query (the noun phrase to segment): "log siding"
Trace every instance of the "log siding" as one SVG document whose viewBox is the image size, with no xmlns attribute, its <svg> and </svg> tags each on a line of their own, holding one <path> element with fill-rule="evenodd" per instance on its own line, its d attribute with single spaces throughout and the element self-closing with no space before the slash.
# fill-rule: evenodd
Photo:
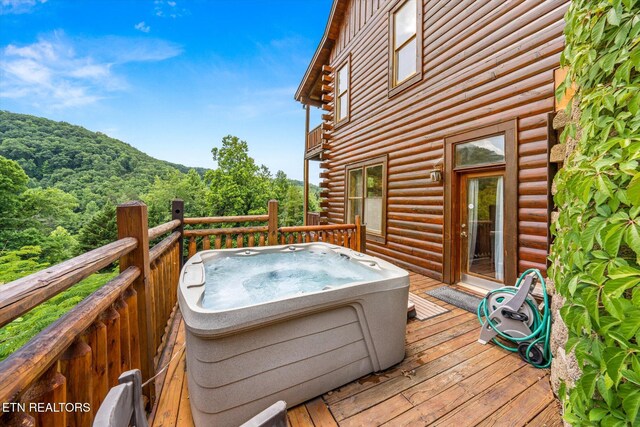
<svg viewBox="0 0 640 427">
<path fill-rule="evenodd" d="M 518 157 L 517 218 L 518 272 L 533 267 L 546 271 L 546 260 L 549 242 L 549 173 L 548 152 L 551 138 L 548 128 L 548 115 L 554 111 L 554 69 L 559 67 L 560 53 L 564 47 L 563 20 L 568 4 L 565 0 L 454 1 L 442 0 L 420 0 L 422 8 L 422 79 L 401 92 L 390 97 L 388 86 L 390 29 L 389 13 L 399 2 L 379 0 L 352 0 L 347 3 L 327 65 L 334 67 L 350 57 L 350 121 L 332 131 L 328 151 L 323 154 L 324 215 L 330 224 L 345 222 L 345 166 L 380 156 L 388 156 L 386 242 L 368 240 L 368 252 L 438 280 L 445 278 L 443 264 L 444 232 L 444 182 L 432 183 L 428 173 L 439 164 L 444 164 L 446 137 L 508 121 L 515 121 Z"/>
</svg>

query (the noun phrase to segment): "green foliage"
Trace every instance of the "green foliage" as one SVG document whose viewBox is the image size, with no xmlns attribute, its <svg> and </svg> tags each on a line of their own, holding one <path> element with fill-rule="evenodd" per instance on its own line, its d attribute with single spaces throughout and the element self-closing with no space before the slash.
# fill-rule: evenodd
<svg viewBox="0 0 640 427">
<path fill-rule="evenodd" d="M 74 257 L 77 251 L 78 243 L 77 239 L 64 228 L 59 226 L 49 234 L 48 238 L 44 240 L 42 244 L 43 250 L 43 256 L 46 261 L 47 262 L 53 265 Z"/>
<path fill-rule="evenodd" d="M 8 234 L 7 230 L 14 228 L 19 218 L 19 203 L 21 194 L 27 190 L 28 177 L 17 162 L 0 156 L 0 242 L 8 241 Z"/>
<path fill-rule="evenodd" d="M 550 255 L 552 263 L 550 271 L 558 290 L 568 300 L 560 313 L 569 329 L 567 351 L 574 349 L 583 375 L 563 399 L 566 420 L 574 425 L 626 426 L 639 424 L 640 390 L 640 169 L 640 1 L 632 0 L 596 1 L 578 0 L 572 2 L 566 17 L 566 46 L 561 60 L 570 67 L 567 79 L 557 90 L 560 95 L 571 82 L 576 83 L 581 113 L 579 126 L 568 125 L 563 134 L 563 141 L 570 137 L 577 140 L 577 147 L 555 179 L 557 190 L 555 201 L 560 213 L 558 223 L 551 228 L 555 238 Z"/>
<path fill-rule="evenodd" d="M 92 132 L 86 129 L 63 122 L 57 122 L 33 116 L 0 111 L 0 156 L 17 161 L 31 179 L 34 185 L 44 188 L 57 188 L 74 196 L 78 200 L 80 212 L 93 200 L 100 208 L 108 200 L 114 203 L 137 199 L 149 189 L 157 177 L 169 180 L 171 173 L 177 170 L 186 174 L 190 169 L 183 166 L 155 159 L 121 141 L 109 137 L 99 132 Z M 200 174 L 204 173 L 204 169 L 197 169 Z"/>
<path fill-rule="evenodd" d="M 25 246 L 18 250 L 7 250 L 0 252 L 0 285 L 13 281 L 49 266 L 49 264 L 41 261 L 42 249 L 38 246 Z"/>
<path fill-rule="evenodd" d="M 205 172 L 205 181 L 208 185 L 207 200 L 211 214 L 215 216 L 257 214 L 266 214 L 268 201 L 274 196 L 272 185 L 272 181 L 269 170 L 263 165 L 258 166 L 248 154 L 248 144 L 234 136 L 228 135 L 223 138 L 221 147 L 212 149 L 213 160 L 217 162 L 217 169 Z"/>
<path fill-rule="evenodd" d="M 280 223 L 284 226 L 290 226 L 302 224 L 304 212 L 303 211 L 303 188 L 295 186 L 290 186 L 287 191 L 287 194 L 283 203 L 281 203 L 282 218 L 280 219 Z"/>
<path fill-rule="evenodd" d="M 185 175 L 176 170 L 170 174 L 168 179 L 164 179 L 157 177 L 148 192 L 142 196 L 142 200 L 148 205 L 148 214 L 150 224 L 161 224 L 171 219 L 171 202 L 175 199 L 182 199 L 185 205 L 184 209 L 188 216 L 206 216 L 207 211 L 205 203 L 206 195 L 206 187 L 203 180 L 196 170 L 192 169 Z"/>
<path fill-rule="evenodd" d="M 118 273 L 110 272 L 106 273 L 95 274 L 82 281 L 65 291 L 59 294 L 20 317 L 11 322 L 0 329 L 0 360 L 3 360 L 37 334 L 59 318 L 108 281 L 115 277 Z"/>
<path fill-rule="evenodd" d="M 73 230 L 77 229 L 78 225 L 78 219 L 75 210 L 78 206 L 77 198 L 57 188 L 30 188 L 21 195 L 21 203 L 20 203 L 22 223 L 31 225 L 46 232 L 50 232 L 60 225 Z"/>
<path fill-rule="evenodd" d="M 80 230 L 78 237 L 79 251 L 83 253 L 97 248 L 117 240 L 116 206 L 108 201 L 107 203 L 86 222 Z"/>
</svg>

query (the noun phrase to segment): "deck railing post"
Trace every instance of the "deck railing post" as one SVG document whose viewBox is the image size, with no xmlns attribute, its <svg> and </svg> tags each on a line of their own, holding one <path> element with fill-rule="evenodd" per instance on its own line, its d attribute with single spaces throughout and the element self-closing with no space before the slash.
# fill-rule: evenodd
<svg viewBox="0 0 640 427">
<path fill-rule="evenodd" d="M 141 371 L 144 381 L 154 375 L 155 337 L 155 327 L 156 323 L 154 305 L 154 294 L 149 279 L 150 270 L 148 230 L 148 218 L 147 207 L 143 202 L 134 201 L 117 206 L 118 238 L 133 237 L 139 242 L 136 248 L 120 259 L 120 273 L 132 266 L 138 267 L 140 274 L 132 284 L 136 293 L 138 329 L 137 333 L 139 340 Z M 155 396 L 155 389 L 151 383 L 143 391 L 152 406 Z"/>
<path fill-rule="evenodd" d="M 278 233 L 278 200 L 270 200 L 268 203 L 268 217 L 269 215 L 268 224 L 268 246 L 277 245 Z"/>
<path fill-rule="evenodd" d="M 182 268 L 184 261 L 184 201 L 179 199 L 174 199 L 172 202 L 172 221 L 177 219 L 180 221 L 180 225 L 175 230 L 180 232 L 179 246 L 180 260 L 180 268 Z"/>
<path fill-rule="evenodd" d="M 366 226 L 361 223 L 361 219 L 359 215 L 355 216 L 357 250 L 357 251 L 362 253 L 366 253 Z"/>
</svg>

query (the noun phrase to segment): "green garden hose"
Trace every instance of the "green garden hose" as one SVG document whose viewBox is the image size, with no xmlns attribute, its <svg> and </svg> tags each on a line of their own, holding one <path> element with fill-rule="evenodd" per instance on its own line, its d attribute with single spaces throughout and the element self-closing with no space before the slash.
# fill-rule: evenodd
<svg viewBox="0 0 640 427">
<path fill-rule="evenodd" d="M 539 270 L 535 269 L 529 269 L 520 276 L 513 287 L 508 286 L 490 291 L 480 303 L 477 310 L 477 313 L 480 324 L 483 325 L 488 321 L 489 326 L 496 331 L 499 337 L 509 342 L 520 344 L 524 342 L 529 343 L 524 354 L 520 354 L 527 362 L 538 368 L 546 368 L 550 366 L 552 358 L 550 347 L 551 325 L 551 310 L 546 290 L 546 284 Z M 504 333 L 491 321 L 487 300 L 494 293 L 501 292 L 515 294 L 518 288 L 525 277 L 531 272 L 535 272 L 541 284 L 543 296 L 543 310 L 542 315 L 532 300 L 528 298 L 525 300 L 534 314 L 533 322 L 531 326 L 532 333 L 527 336 L 518 338 L 510 336 Z M 529 358 L 534 346 L 542 345 L 542 363 L 536 363 Z M 512 347 L 500 341 L 496 337 L 492 341 L 502 348 L 509 351 L 515 352 L 519 351 L 518 346 Z"/>
</svg>

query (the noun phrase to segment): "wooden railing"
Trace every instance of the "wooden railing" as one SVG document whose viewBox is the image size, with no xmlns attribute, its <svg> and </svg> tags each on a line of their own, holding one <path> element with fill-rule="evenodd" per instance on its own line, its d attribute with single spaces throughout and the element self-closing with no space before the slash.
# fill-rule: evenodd
<svg viewBox="0 0 640 427">
<path fill-rule="evenodd" d="M 307 212 L 307 218 L 306 225 L 320 225 L 320 212 Z"/>
<path fill-rule="evenodd" d="M 118 260 L 120 273 L 0 363 L 0 402 L 15 405 L 15 410 L 4 413 L 0 419 L 0 425 L 89 426 L 97 409 L 111 387 L 116 385 L 120 373 L 133 368 L 141 369 L 144 381 L 156 373 L 157 355 L 162 349 L 166 326 L 176 303 L 177 285 L 180 266 L 181 221 L 177 220 L 149 229 L 147 219 L 147 207 L 138 201 L 117 206 L 118 240 L 112 243 L 52 267 L 0 287 L 0 327 L 4 325 L 94 273 Z M 155 390 L 151 384 L 143 389 L 148 402 L 153 402 Z M 149 240 L 158 238 L 171 232 L 150 250 Z M 56 409 L 43 410 L 39 405 L 53 404 Z M 72 406 L 60 407 L 68 402 Z"/>
<path fill-rule="evenodd" d="M 278 202 L 273 200 L 268 203 L 268 215 L 184 218 L 184 225 L 198 226 L 208 224 L 230 224 L 235 226 L 228 228 L 221 227 L 215 228 L 193 228 L 184 230 L 184 235 L 188 240 L 188 256 L 190 257 L 200 250 L 249 247 L 312 242 L 325 242 L 351 248 L 361 252 L 365 252 L 365 226 L 360 224 L 360 219 L 356 216 L 356 224 L 316 225 L 285 227 L 278 227 Z M 249 223 L 251 225 L 236 226 Z"/>
<path fill-rule="evenodd" d="M 317 127 L 313 129 L 307 134 L 306 141 L 306 151 L 308 152 L 316 148 L 322 144 L 322 126 L 318 125 Z"/>
<path fill-rule="evenodd" d="M 278 201 L 271 200 L 266 215 L 220 217 L 184 218 L 182 201 L 174 201 L 172 205 L 172 221 L 148 229 L 147 206 L 140 202 L 130 202 L 117 207 L 118 240 L 65 262 L 0 287 L 0 326 L 3 326 L 94 273 L 119 261 L 119 274 L 39 333 L 26 344 L 0 363 L 0 402 L 12 405 L 13 410 L 0 415 L 0 425 L 43 426 L 89 426 L 110 387 L 115 386 L 121 373 L 130 369 L 140 369 L 145 383 L 161 370 L 160 361 L 176 308 L 177 286 L 184 253 L 184 240 L 188 239 L 188 255 L 194 255 L 198 249 L 260 246 L 322 241 L 365 252 L 365 229 L 357 216 L 355 224 L 278 227 Z M 155 382 L 151 381 L 143 390 L 148 406 L 155 401 Z M 210 225 L 234 224 L 233 228 L 195 228 Z M 58 410 L 39 411 L 43 406 L 32 406 L 53 404 Z M 149 241 L 159 241 L 156 245 L 149 249 Z M 72 407 L 60 407 L 68 402 Z"/>
</svg>

